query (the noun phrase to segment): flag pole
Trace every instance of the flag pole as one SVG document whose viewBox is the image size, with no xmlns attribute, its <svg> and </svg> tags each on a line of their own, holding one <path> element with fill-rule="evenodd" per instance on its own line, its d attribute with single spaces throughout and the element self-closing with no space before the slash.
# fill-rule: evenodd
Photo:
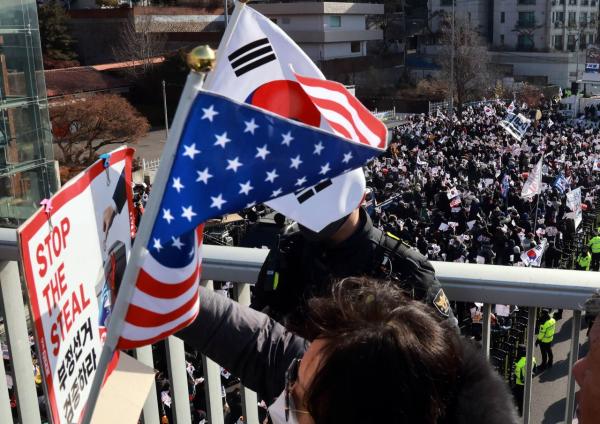
<svg viewBox="0 0 600 424">
<path fill-rule="evenodd" d="M 541 180 L 540 178 L 540 183 L 539 192 L 537 195 L 537 199 L 536 206 L 534 223 L 533 227 L 533 231 L 534 237 L 536 233 L 537 223 L 537 222 L 539 207 L 539 201 L 541 196 L 542 190 Z M 543 152 L 542 155 L 540 162 L 541 162 L 540 173 L 542 173 L 544 154 Z"/>
<path fill-rule="evenodd" d="M 160 203 L 167 185 L 171 167 L 174 161 L 180 137 L 189 111 L 198 92 L 202 87 L 207 73 L 214 64 L 214 52 L 207 46 L 201 46 L 192 50 L 188 56 L 188 64 L 191 68 L 172 125 L 168 138 L 161 157 L 161 161 L 145 211 L 138 230 L 110 318 L 107 335 L 90 390 L 83 417 L 82 424 L 90 424 L 107 368 L 115 352 L 124 324 L 130 301 L 134 293 L 135 287 L 141 264 L 148 253 L 147 247 L 153 228 L 155 220 L 159 213 Z"/>
</svg>

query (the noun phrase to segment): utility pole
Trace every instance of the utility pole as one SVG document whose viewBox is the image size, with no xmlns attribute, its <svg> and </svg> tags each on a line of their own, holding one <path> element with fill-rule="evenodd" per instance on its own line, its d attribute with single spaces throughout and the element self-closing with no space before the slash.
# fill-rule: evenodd
<svg viewBox="0 0 600 424">
<path fill-rule="evenodd" d="M 162 93 L 163 101 L 164 117 L 165 127 L 166 137 L 167 139 L 169 134 L 168 115 L 167 107 L 166 94 L 166 84 L 165 80 L 162 80 Z"/>
</svg>

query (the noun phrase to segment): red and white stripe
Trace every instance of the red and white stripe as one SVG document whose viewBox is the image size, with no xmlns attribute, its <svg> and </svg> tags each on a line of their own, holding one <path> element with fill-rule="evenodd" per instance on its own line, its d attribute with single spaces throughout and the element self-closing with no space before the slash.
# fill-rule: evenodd
<svg viewBox="0 0 600 424">
<path fill-rule="evenodd" d="M 199 298 L 198 294 L 201 271 L 202 225 L 196 230 L 196 243 L 198 247 L 195 251 L 194 258 L 188 265 L 180 268 L 171 268 L 163 265 L 149 254 L 145 257 L 138 276 L 134 293 L 131 299 L 126 316 L 118 345 L 118 349 L 130 349 L 154 343 L 178 331 L 193 322 L 197 316 L 199 309 Z"/>
<path fill-rule="evenodd" d="M 381 121 L 372 115 L 368 109 L 341 84 L 333 81 L 311 78 L 295 74 L 296 79 L 305 92 L 336 134 L 351 140 L 384 150 L 387 145 L 387 128 Z"/>
</svg>

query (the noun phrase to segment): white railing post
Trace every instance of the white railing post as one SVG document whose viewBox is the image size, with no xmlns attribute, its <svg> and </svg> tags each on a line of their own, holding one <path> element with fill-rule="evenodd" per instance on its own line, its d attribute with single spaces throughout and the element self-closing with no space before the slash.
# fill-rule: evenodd
<svg viewBox="0 0 600 424">
<path fill-rule="evenodd" d="M 0 423 L 12 423 L 12 415 L 10 405 L 10 399 L 8 395 L 8 389 L 5 370 L 4 365 L 4 361 L 0 361 Z M 2 316 L 2 311 L 0 308 L 0 316 Z"/>
<path fill-rule="evenodd" d="M 530 420 L 531 410 L 530 406 L 531 402 L 532 384 L 533 362 L 535 344 L 537 307 L 529 307 L 529 311 L 527 327 L 526 364 L 526 370 L 523 405 L 523 424 L 529 424 Z"/>
<path fill-rule="evenodd" d="M 490 352 L 491 328 L 490 324 L 491 318 L 491 304 L 485 303 L 483 306 L 483 313 L 482 344 L 482 352 L 487 360 L 489 360 Z"/>
<path fill-rule="evenodd" d="M 174 336 L 169 336 L 165 342 L 168 370 L 171 386 L 171 393 L 173 401 L 173 416 L 175 424 L 191 424 L 191 412 L 190 407 L 188 386 L 184 346 L 184 342 L 180 339 Z"/>
<path fill-rule="evenodd" d="M 5 315 L 5 325 L 13 372 L 14 384 L 16 389 L 17 405 L 20 421 L 25 424 L 41 422 L 35 385 L 29 339 L 26 322 L 26 314 L 24 305 L 18 263 L 13 261 L 0 262 L 0 299 Z"/>
<path fill-rule="evenodd" d="M 575 309 L 573 313 L 571 337 L 570 356 L 569 354 L 568 369 L 569 369 L 568 376 L 567 392 L 565 416 L 565 424 L 572 424 L 575 405 L 575 380 L 572 373 L 573 367 L 579 356 L 579 335 L 581 327 L 581 311 Z"/>
<path fill-rule="evenodd" d="M 205 381 L 204 380 L 207 407 L 208 421 L 211 424 L 220 424 L 224 423 L 224 417 L 221 390 L 221 381 L 220 366 L 209 358 L 204 355 L 202 355 L 203 368 Z M 209 280 L 205 281 L 202 281 L 201 284 L 208 289 L 213 289 L 213 282 Z"/>
<path fill-rule="evenodd" d="M 242 405 L 243 415 L 245 420 L 244 423 L 251 424 L 259 424 L 258 409 L 257 405 L 258 401 L 256 392 L 253 391 L 242 386 L 241 397 L 242 395 Z M 249 306 L 251 298 L 250 295 L 250 285 L 248 284 L 240 283 L 235 285 L 235 300 L 243 305 Z"/>
<path fill-rule="evenodd" d="M 150 392 L 146 400 L 142 411 L 144 424 L 159 424 L 159 414 L 155 380 L 153 380 Z M 137 360 L 146 365 L 154 368 L 152 349 L 151 345 L 148 345 L 135 349 L 135 356 Z"/>
</svg>

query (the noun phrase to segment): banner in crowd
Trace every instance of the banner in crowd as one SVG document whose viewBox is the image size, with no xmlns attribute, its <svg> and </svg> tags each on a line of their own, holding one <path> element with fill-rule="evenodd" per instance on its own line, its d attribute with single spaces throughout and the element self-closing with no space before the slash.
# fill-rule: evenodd
<svg viewBox="0 0 600 424">
<path fill-rule="evenodd" d="M 566 198 L 566 205 L 572 212 L 565 215 L 570 217 L 574 220 L 576 230 L 582 221 L 582 208 L 581 191 L 580 187 L 567 193 Z"/>
<path fill-rule="evenodd" d="M 588 46 L 586 54 L 586 59 L 585 70 L 583 74 L 583 81 L 590 82 L 596 82 L 600 81 L 600 46 Z"/>
<path fill-rule="evenodd" d="M 559 194 L 564 194 L 567 189 L 568 189 L 570 185 L 568 180 L 566 179 L 562 173 L 559 173 L 556 177 L 553 183 L 553 186 L 561 193 Z"/>
<path fill-rule="evenodd" d="M 96 369 L 112 305 L 123 274 L 131 245 L 133 204 L 131 188 L 131 177 L 133 149 L 121 148 L 111 153 L 105 160 L 101 160 L 71 180 L 58 192 L 18 230 L 23 265 L 34 324 L 53 423 L 57 424 L 78 422 L 83 410 Z"/>
<path fill-rule="evenodd" d="M 515 115 L 510 114 L 503 120 L 499 124 L 511 135 L 520 142 L 531 124 L 530 120 L 521 114 L 520 113 Z"/>
<path fill-rule="evenodd" d="M 544 239 L 541 243 L 533 248 L 526 251 L 521 254 L 521 259 L 523 263 L 527 266 L 540 267 L 543 255 L 546 248 L 547 241 Z"/>
<path fill-rule="evenodd" d="M 527 180 L 524 184 L 522 189 L 521 196 L 523 198 L 532 198 L 536 195 L 541 193 L 542 183 L 542 168 L 543 158 L 541 158 L 529 174 Z"/>
</svg>

